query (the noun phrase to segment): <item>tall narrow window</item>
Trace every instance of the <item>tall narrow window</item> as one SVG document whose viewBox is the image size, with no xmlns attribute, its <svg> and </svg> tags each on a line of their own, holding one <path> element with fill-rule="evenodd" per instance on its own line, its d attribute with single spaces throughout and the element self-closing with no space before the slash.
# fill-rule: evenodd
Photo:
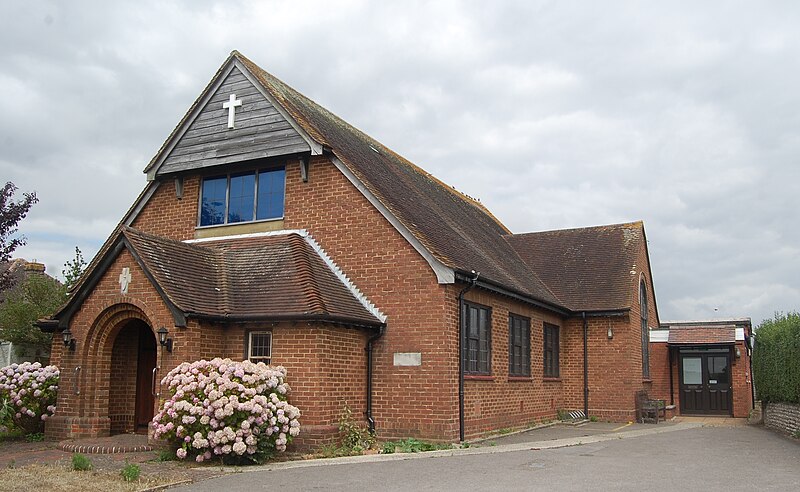
<svg viewBox="0 0 800 492">
<path fill-rule="evenodd" d="M 279 169 L 277 170 L 263 171 L 259 173 L 257 213 L 257 220 L 282 217 L 284 212 L 285 169 Z"/>
<path fill-rule="evenodd" d="M 559 327 L 548 323 L 544 323 L 544 377 L 560 377 L 559 356 Z"/>
<path fill-rule="evenodd" d="M 465 326 L 465 337 L 462 356 L 464 371 L 468 374 L 490 375 L 491 371 L 491 320 L 489 308 L 465 302 L 462 315 Z"/>
<path fill-rule="evenodd" d="M 641 336 L 642 360 L 642 372 L 643 378 L 649 379 L 650 375 L 649 366 L 649 340 L 648 313 L 647 290 L 643 279 L 640 283 L 640 300 Z"/>
<path fill-rule="evenodd" d="M 230 181 L 230 188 L 228 214 L 228 223 L 233 223 L 253 220 L 253 214 L 255 191 L 255 173 L 244 174 L 231 176 Z"/>
<path fill-rule="evenodd" d="M 530 319 L 510 314 L 509 317 L 509 376 L 530 376 Z"/>
<path fill-rule="evenodd" d="M 227 176 L 204 178 L 202 188 L 201 211 L 200 225 L 209 225 L 224 224 L 226 215 L 226 208 Z"/>
</svg>

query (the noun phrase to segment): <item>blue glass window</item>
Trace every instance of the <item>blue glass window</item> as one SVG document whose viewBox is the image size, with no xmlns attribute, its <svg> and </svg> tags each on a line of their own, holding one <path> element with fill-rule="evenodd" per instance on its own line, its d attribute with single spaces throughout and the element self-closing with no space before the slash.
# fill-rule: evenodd
<svg viewBox="0 0 800 492">
<path fill-rule="evenodd" d="M 238 174 L 229 176 L 218 176 L 203 179 L 201 190 L 200 226 L 206 226 L 282 218 L 284 213 L 285 183 L 285 168 Z"/>
<path fill-rule="evenodd" d="M 259 172 L 257 213 L 256 216 L 257 220 L 278 218 L 283 217 L 284 209 L 285 169 L 279 169 Z"/>
<path fill-rule="evenodd" d="M 225 222 L 226 194 L 227 176 L 218 177 L 209 178 L 203 179 L 202 193 L 200 226 L 221 224 Z"/>
<path fill-rule="evenodd" d="M 230 188 L 228 214 L 228 223 L 233 223 L 253 220 L 253 214 L 255 190 L 255 172 L 236 176 L 231 176 L 230 181 Z"/>
</svg>

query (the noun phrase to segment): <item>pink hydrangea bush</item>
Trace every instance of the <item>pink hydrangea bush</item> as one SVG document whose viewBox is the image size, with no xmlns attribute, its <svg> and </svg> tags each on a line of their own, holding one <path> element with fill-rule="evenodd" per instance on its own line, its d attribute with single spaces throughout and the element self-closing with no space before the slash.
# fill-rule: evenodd
<svg viewBox="0 0 800 492">
<path fill-rule="evenodd" d="M 210 361 L 202 360 L 190 363 L 185 362 L 169 372 L 162 381 L 171 396 L 153 419 L 156 438 L 163 438 L 177 446 L 176 456 L 181 459 L 192 458 L 199 462 L 218 456 L 228 463 L 237 463 L 249 461 L 261 462 L 278 452 L 283 452 L 291 441 L 300 431 L 300 410 L 287 402 L 290 389 L 285 381 L 286 369 L 280 366 L 274 367 L 248 361 L 236 362 L 229 359 L 216 358 Z"/>
<path fill-rule="evenodd" d="M 0 368 L 0 402 L 5 401 L 6 405 L 5 409 L 12 425 L 28 433 L 42 432 L 44 427 L 44 421 L 55 413 L 60 371 L 55 365 L 43 366 L 38 362 L 24 362 Z"/>
</svg>

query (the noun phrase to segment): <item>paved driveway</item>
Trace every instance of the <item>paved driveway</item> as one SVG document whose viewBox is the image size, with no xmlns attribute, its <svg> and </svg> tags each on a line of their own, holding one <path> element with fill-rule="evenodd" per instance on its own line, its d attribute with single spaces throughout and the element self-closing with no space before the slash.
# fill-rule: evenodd
<svg viewBox="0 0 800 492">
<path fill-rule="evenodd" d="M 230 474 L 219 478 L 193 484 L 184 490 L 230 491 L 275 490 L 369 490 L 392 491 L 421 490 L 715 490 L 800 490 L 800 444 L 757 427 L 672 427 L 660 426 L 657 433 L 633 431 L 613 436 L 583 438 L 587 444 L 552 449 L 520 450 L 520 443 L 465 450 L 470 453 L 402 460 L 333 464 L 332 460 L 309 463 L 277 465 L 270 469 Z"/>
</svg>

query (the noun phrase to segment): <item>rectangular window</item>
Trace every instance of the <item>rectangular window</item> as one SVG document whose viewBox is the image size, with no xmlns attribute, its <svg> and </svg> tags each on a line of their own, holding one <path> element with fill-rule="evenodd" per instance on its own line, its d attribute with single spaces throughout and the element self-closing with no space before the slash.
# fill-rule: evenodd
<svg viewBox="0 0 800 492">
<path fill-rule="evenodd" d="M 465 338 L 462 357 L 465 374 L 489 375 L 491 371 L 491 320 L 489 308 L 464 302 L 462 317 L 465 328 Z"/>
<path fill-rule="evenodd" d="M 559 327 L 548 323 L 544 323 L 544 377 L 560 377 L 559 358 Z"/>
<path fill-rule="evenodd" d="M 259 188 L 257 208 L 257 220 L 282 217 L 284 212 L 285 169 L 278 169 L 280 170 L 263 171 L 259 173 Z"/>
<path fill-rule="evenodd" d="M 228 224 L 258 220 L 282 219 L 284 212 L 285 184 L 285 169 L 281 168 L 223 176 L 217 176 L 203 179 L 201 190 L 199 226 L 204 226 Z"/>
<path fill-rule="evenodd" d="M 253 220 L 254 212 L 255 182 L 255 172 L 246 174 L 231 176 L 230 181 L 229 206 L 228 209 L 228 223 L 233 223 Z"/>
<path fill-rule="evenodd" d="M 201 205 L 201 225 L 213 225 L 225 223 L 226 209 L 227 176 L 215 177 L 203 179 Z"/>
<path fill-rule="evenodd" d="M 530 319 L 510 314 L 509 317 L 509 376 L 530 376 Z"/>
<path fill-rule="evenodd" d="M 266 364 L 271 364 L 271 349 L 272 333 L 270 332 L 253 331 L 248 333 L 248 360 L 255 363 L 262 362 Z"/>
</svg>

